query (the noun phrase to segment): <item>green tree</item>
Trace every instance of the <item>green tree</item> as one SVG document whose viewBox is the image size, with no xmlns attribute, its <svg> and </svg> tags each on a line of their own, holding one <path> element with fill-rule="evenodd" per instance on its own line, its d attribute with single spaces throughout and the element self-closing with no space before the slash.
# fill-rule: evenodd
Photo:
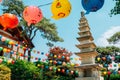
<svg viewBox="0 0 120 80">
<path fill-rule="evenodd" d="M 115 44 L 120 41 L 120 32 L 116 32 L 116 33 L 112 35 L 109 39 L 107 39 L 109 43 L 111 43 Z"/>
<path fill-rule="evenodd" d="M 115 5 L 113 9 L 111 9 L 111 11 L 110 16 L 115 15 L 116 15 L 120 14 L 120 0 L 112 0 L 115 1 Z"/>
<path fill-rule="evenodd" d="M 43 80 L 75 80 L 75 77 L 79 76 L 78 75 L 78 71 L 75 71 L 74 66 L 74 65 L 70 63 L 70 59 L 71 53 L 69 52 L 64 48 L 56 47 L 54 47 L 50 49 L 47 62 L 45 63 L 44 63 L 40 61 L 35 62 L 36 64 L 36 66 L 40 67 L 41 71 L 43 75 Z"/>
<path fill-rule="evenodd" d="M 104 64 L 103 65 L 104 69 L 103 67 L 102 72 L 107 71 L 108 72 L 109 71 L 110 72 L 108 69 L 108 65 L 112 62 L 112 58 L 111 60 L 110 56 L 114 56 L 115 59 L 114 60 L 115 63 L 119 63 L 120 61 L 120 55 L 117 53 L 120 53 L 120 48 L 118 47 L 112 46 L 109 46 L 105 47 L 97 47 L 96 49 L 99 54 L 96 58 L 96 63 Z M 107 39 L 109 43 L 117 44 L 118 41 L 119 43 L 120 37 L 120 32 L 116 32 L 116 33 L 111 36 L 111 37 Z M 109 73 L 106 77 L 105 75 L 105 80 L 111 80 L 120 79 L 120 77 L 117 73 L 116 75 L 112 74 L 110 75 Z M 111 71 L 111 74 L 113 72 L 115 71 Z"/>
<path fill-rule="evenodd" d="M 57 29 L 55 24 L 50 22 L 50 19 L 45 18 L 45 17 L 38 23 L 34 25 L 33 24 L 28 27 L 27 24 L 27 22 L 23 19 L 22 14 L 23 11 L 26 6 L 22 1 L 23 0 L 3 0 L 2 4 L 3 8 L 2 11 L 3 9 L 3 13 L 9 13 L 16 14 L 19 18 L 20 22 L 18 27 L 22 27 L 23 29 L 22 33 L 21 31 L 21 36 L 27 35 L 31 42 L 32 42 L 37 33 L 40 32 L 42 37 L 45 39 L 49 40 L 48 41 L 47 45 L 51 47 L 52 45 L 53 47 L 53 43 L 51 42 L 58 42 L 58 41 L 62 42 L 64 40 L 58 36 L 58 34 Z M 31 51 L 28 51 L 28 57 L 29 55 L 28 60 L 29 61 L 30 61 Z M 34 48 L 30 46 L 32 45 L 27 44 L 30 49 Z"/>
</svg>

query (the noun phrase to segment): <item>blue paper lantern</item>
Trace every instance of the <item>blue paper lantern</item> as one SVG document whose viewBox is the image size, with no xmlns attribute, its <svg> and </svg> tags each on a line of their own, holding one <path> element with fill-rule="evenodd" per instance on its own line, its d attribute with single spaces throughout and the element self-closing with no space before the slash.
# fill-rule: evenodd
<svg viewBox="0 0 120 80">
<path fill-rule="evenodd" d="M 104 0 L 83 0 L 81 1 L 83 8 L 87 11 L 86 14 L 88 14 L 90 12 L 95 12 L 101 8 L 102 8 L 103 4 L 104 4 Z"/>
</svg>

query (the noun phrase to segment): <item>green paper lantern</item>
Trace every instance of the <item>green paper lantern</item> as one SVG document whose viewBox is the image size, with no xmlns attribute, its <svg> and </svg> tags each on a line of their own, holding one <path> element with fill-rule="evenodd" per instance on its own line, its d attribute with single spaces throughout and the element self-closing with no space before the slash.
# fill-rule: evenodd
<svg viewBox="0 0 120 80">
<path fill-rule="evenodd" d="M 114 63 L 114 67 L 117 67 L 116 63 L 115 65 Z"/>
<path fill-rule="evenodd" d="M 6 39 L 5 42 L 6 43 L 8 44 L 10 41 L 9 39 Z"/>
<path fill-rule="evenodd" d="M 0 47 L 0 51 L 4 50 L 3 49 L 3 47 Z"/>
</svg>

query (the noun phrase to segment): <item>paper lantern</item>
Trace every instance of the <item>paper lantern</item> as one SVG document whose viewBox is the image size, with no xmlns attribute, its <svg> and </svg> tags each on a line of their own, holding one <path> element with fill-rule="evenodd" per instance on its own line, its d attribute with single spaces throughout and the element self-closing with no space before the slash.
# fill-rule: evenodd
<svg viewBox="0 0 120 80">
<path fill-rule="evenodd" d="M 58 55 L 54 55 L 54 58 L 58 57 L 56 56 Z"/>
<path fill-rule="evenodd" d="M 65 69 L 62 69 L 61 72 L 64 73 L 65 71 Z"/>
<path fill-rule="evenodd" d="M 69 1 L 67 0 L 54 0 L 52 3 L 51 7 L 51 11 L 53 15 L 52 18 L 56 20 L 67 17 L 70 13 L 71 9 L 71 5 Z"/>
<path fill-rule="evenodd" d="M 57 63 L 57 61 L 52 62 L 56 65 Z"/>
<path fill-rule="evenodd" d="M 56 67 L 54 67 L 53 70 L 54 71 L 56 72 Z"/>
<path fill-rule="evenodd" d="M 102 57 L 102 61 L 103 59 L 105 62 L 106 58 L 107 57 Z"/>
<path fill-rule="evenodd" d="M 0 62 L 1 64 L 3 60 L 0 58 Z"/>
<path fill-rule="evenodd" d="M 14 64 L 15 62 L 13 59 L 11 63 Z"/>
<path fill-rule="evenodd" d="M 6 39 L 5 37 L 2 37 L 1 40 L 2 41 L 4 42 Z"/>
<path fill-rule="evenodd" d="M 5 42 L 6 43 L 8 44 L 10 40 L 8 39 L 6 39 Z"/>
<path fill-rule="evenodd" d="M 65 66 L 66 64 L 66 62 L 63 62 L 62 65 Z"/>
<path fill-rule="evenodd" d="M 103 4 L 104 4 L 104 0 L 82 0 L 81 2 L 83 7 L 87 12 L 86 11 L 87 15 L 89 12 L 95 12 L 101 8 L 102 8 Z"/>
<path fill-rule="evenodd" d="M 6 52 L 9 53 L 10 53 L 11 50 L 9 49 L 8 48 Z"/>
<path fill-rule="evenodd" d="M 103 74 L 106 75 L 107 73 L 108 72 L 104 71 Z"/>
<path fill-rule="evenodd" d="M 45 66 L 46 69 L 50 68 L 48 67 L 50 66 Z"/>
<path fill-rule="evenodd" d="M 100 59 L 98 56 L 97 61 L 100 61 L 101 58 Z"/>
<path fill-rule="evenodd" d="M 71 62 L 71 66 L 74 66 L 76 64 L 72 63 Z"/>
<path fill-rule="evenodd" d="M 113 56 L 110 58 L 113 60 L 115 60 L 115 57 Z"/>
<path fill-rule="evenodd" d="M 59 54 L 58 56 L 59 60 L 61 57 Z"/>
<path fill-rule="evenodd" d="M 4 52 L 6 53 L 7 52 L 7 48 L 4 48 L 3 51 Z"/>
<path fill-rule="evenodd" d="M 7 13 L 3 14 L 0 18 L 0 24 L 5 28 L 2 30 L 6 30 L 7 28 L 11 28 L 12 29 L 18 26 L 19 22 L 17 16 L 13 14 Z"/>
<path fill-rule="evenodd" d="M 118 74 L 120 74 L 120 70 L 118 70 Z"/>
<path fill-rule="evenodd" d="M 16 44 L 12 41 L 8 41 L 10 42 L 8 44 L 12 45 Z"/>
<path fill-rule="evenodd" d="M 69 70 L 66 70 L 66 74 L 70 73 L 69 72 Z"/>
<path fill-rule="evenodd" d="M 75 73 L 73 72 L 75 71 L 71 71 L 71 74 Z"/>
<path fill-rule="evenodd" d="M 52 70 L 52 67 L 49 67 L 49 70 Z"/>
<path fill-rule="evenodd" d="M 70 59 L 70 57 L 66 57 L 66 60 L 69 61 Z"/>
<path fill-rule="evenodd" d="M 52 63 L 54 61 L 51 60 L 48 62 Z"/>
<path fill-rule="evenodd" d="M 37 67 L 40 67 L 42 65 L 38 64 L 37 63 Z"/>
<path fill-rule="evenodd" d="M 59 73 L 61 69 L 58 68 L 58 71 Z"/>
<path fill-rule="evenodd" d="M 3 49 L 3 47 L 0 47 L 0 51 L 4 50 Z"/>
<path fill-rule="evenodd" d="M 41 9 L 37 8 L 39 7 L 33 6 L 29 6 L 25 8 L 23 12 L 23 17 L 27 23 L 29 27 L 31 24 L 35 24 L 41 21 L 43 17 L 43 15 Z"/>
<path fill-rule="evenodd" d="M 108 71 L 108 75 L 112 74 L 110 73 L 112 72 Z"/>
</svg>

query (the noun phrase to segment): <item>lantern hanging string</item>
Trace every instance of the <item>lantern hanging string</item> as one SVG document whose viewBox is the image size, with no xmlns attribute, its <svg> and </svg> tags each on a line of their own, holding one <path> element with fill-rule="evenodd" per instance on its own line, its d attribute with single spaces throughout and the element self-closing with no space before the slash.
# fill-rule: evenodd
<svg viewBox="0 0 120 80">
<path fill-rule="evenodd" d="M 52 2 L 49 3 L 37 6 L 40 7 L 52 4 Z"/>
</svg>

